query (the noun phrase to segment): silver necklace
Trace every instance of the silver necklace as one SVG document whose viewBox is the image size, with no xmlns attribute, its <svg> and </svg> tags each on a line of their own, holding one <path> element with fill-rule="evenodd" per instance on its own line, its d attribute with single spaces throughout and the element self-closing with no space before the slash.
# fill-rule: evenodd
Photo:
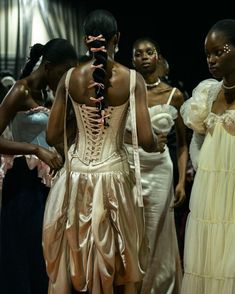
<svg viewBox="0 0 235 294">
<path fill-rule="evenodd" d="M 146 87 L 149 87 L 150 88 L 158 86 L 161 82 L 161 81 L 158 77 L 158 80 L 154 83 L 151 84 L 145 83 Z"/>
<path fill-rule="evenodd" d="M 231 86 L 228 86 L 224 85 L 224 82 L 222 85 L 223 88 L 228 90 L 233 89 L 235 88 L 235 85 Z"/>
</svg>

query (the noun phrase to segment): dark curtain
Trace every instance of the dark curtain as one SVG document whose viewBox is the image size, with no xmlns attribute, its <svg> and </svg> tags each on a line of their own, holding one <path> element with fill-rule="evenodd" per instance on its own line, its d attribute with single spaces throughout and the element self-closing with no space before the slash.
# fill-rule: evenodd
<svg viewBox="0 0 235 294">
<path fill-rule="evenodd" d="M 1 51 L 1 70 L 11 69 L 13 75 L 17 78 L 22 67 L 26 59 L 29 50 L 29 46 L 31 42 L 31 33 L 32 27 L 31 25 L 32 21 L 33 9 L 36 2 L 35 0 L 0 0 L 0 10 L 5 12 L 1 14 L 4 18 L 3 23 L 4 23 L 4 27 L 0 29 L 1 35 L 1 40 L 4 44 L 0 47 L 5 51 L 3 55 Z M 13 10 L 16 11 L 17 23 L 16 31 L 15 50 L 15 56 L 9 56 L 9 47 L 10 41 L 14 36 L 11 35 L 12 25 Z"/>
<path fill-rule="evenodd" d="M 85 9 L 86 5 L 78 0 L 74 1 L 70 0 L 0 0 L 1 23 L 0 32 L 1 47 L 0 58 L 0 71 L 7 70 L 11 70 L 16 80 L 17 79 L 29 53 L 29 48 L 31 44 L 33 15 L 34 9 L 38 7 L 50 39 L 58 37 L 68 39 L 74 46 L 80 56 L 86 52 L 83 42 L 82 25 L 86 11 Z M 14 44 L 15 48 L 14 52 L 9 53 L 10 44 Z M 15 28 L 12 25 L 16 22 Z"/>
<path fill-rule="evenodd" d="M 57 0 L 39 0 L 39 10 L 47 31 L 50 39 L 58 37 L 64 38 L 68 40 L 73 44 L 77 51 L 79 55 L 84 54 L 85 52 L 85 48 L 83 42 L 82 24 L 84 19 L 85 13 L 85 5 L 83 4 L 79 5 L 79 0 L 75 1 L 63 0 L 65 1 Z"/>
</svg>

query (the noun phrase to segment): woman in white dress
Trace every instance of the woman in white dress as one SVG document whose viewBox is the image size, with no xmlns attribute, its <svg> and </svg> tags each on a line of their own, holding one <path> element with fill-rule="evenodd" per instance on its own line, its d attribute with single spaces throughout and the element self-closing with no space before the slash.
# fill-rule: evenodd
<svg viewBox="0 0 235 294">
<path fill-rule="evenodd" d="M 147 89 L 149 110 L 152 124 L 159 137 L 166 136 L 174 125 L 176 126 L 176 132 L 178 140 L 177 150 L 178 156 L 179 179 L 175 192 L 175 198 L 174 200 L 173 177 L 173 166 L 167 145 L 164 152 L 147 153 L 139 147 L 141 174 L 141 180 L 143 191 L 145 213 L 146 231 L 149 240 L 150 254 L 146 274 L 144 278 L 141 293 L 146 294 L 155 293 L 159 294 L 174 293 L 179 293 L 181 285 L 181 270 L 174 218 L 174 205 L 180 205 L 185 197 L 184 185 L 185 183 L 185 173 L 188 153 L 187 149 L 184 124 L 179 112 L 180 107 L 183 102 L 183 94 L 177 89 L 161 81 L 158 76 L 157 69 L 159 54 L 158 46 L 150 38 L 142 38 L 135 42 L 133 48 L 133 64 L 137 71 L 141 73 L 144 78 Z"/>
<path fill-rule="evenodd" d="M 186 231 L 184 264 L 185 272 L 182 287 L 182 294 L 230 294 L 235 293 L 235 213 L 234 205 L 235 197 L 235 158 L 234 154 L 235 146 L 235 20 L 225 19 L 214 24 L 207 34 L 205 41 L 205 49 L 209 70 L 216 79 L 203 80 L 194 90 L 190 99 L 186 101 L 181 110 L 186 125 L 193 129 L 194 133 L 190 149 L 191 157 L 194 165 L 197 169 L 190 200 L 190 213 L 188 217 Z"/>
</svg>

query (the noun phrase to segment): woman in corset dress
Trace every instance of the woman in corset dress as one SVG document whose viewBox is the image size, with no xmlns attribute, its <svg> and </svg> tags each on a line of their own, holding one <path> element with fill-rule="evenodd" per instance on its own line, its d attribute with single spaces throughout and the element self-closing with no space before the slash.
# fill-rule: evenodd
<svg viewBox="0 0 235 294">
<path fill-rule="evenodd" d="M 185 128 L 179 110 L 183 102 L 183 94 L 177 89 L 161 81 L 158 76 L 157 69 L 159 54 L 159 48 L 155 42 L 148 38 L 142 38 L 135 41 L 133 48 L 133 64 L 136 70 L 141 73 L 144 78 L 147 89 L 148 104 L 152 125 L 158 135 L 163 134 L 166 136 L 175 124 L 177 139 L 177 152 L 179 176 L 178 182 L 174 192 L 173 183 L 173 166 L 167 145 L 163 153 L 146 153 L 143 149 L 139 149 L 140 155 L 141 179 L 143 190 L 143 195 L 145 212 L 146 230 L 149 240 L 150 252 L 146 274 L 144 278 L 141 293 L 144 294 L 167 294 L 180 292 L 181 280 L 182 276 L 181 269 L 174 217 L 174 211 L 173 206 L 179 206 L 183 201 L 185 197 L 185 175 L 188 152 L 186 143 Z"/>
<path fill-rule="evenodd" d="M 95 10 L 88 15 L 84 23 L 85 39 L 88 48 L 93 58 L 68 72 L 60 82 L 50 116 L 47 132 L 47 140 L 50 145 L 57 144 L 63 134 L 66 96 L 72 104 L 75 112 L 79 135 L 79 139 L 65 154 L 67 158 L 64 166 L 56 176 L 47 201 L 44 219 L 43 238 L 44 255 L 50 280 L 49 294 L 69 294 L 73 291 L 92 294 L 133 293 L 138 293 L 138 286 L 143 278 L 145 258 L 147 254 L 145 245 L 143 212 L 140 195 L 136 188 L 134 174 L 130 169 L 123 141 L 126 120 L 130 101 L 136 103 L 133 119 L 137 124 L 138 138 L 139 143 L 145 151 L 153 152 L 163 147 L 157 145 L 155 136 L 152 130 L 146 100 L 146 92 L 143 78 L 114 60 L 114 54 L 118 44 L 119 36 L 116 20 L 107 10 Z"/>
<path fill-rule="evenodd" d="M 68 41 L 63 39 L 53 39 L 44 45 L 36 44 L 31 47 L 29 59 L 24 68 L 20 79 L 16 82 L 8 93 L 0 106 L 0 134 L 9 124 L 12 134 L 13 142 L 0 137 L 0 151 L 2 155 L 2 168 L 6 174 L 3 180 L 2 197 L 1 222 L 0 230 L 1 234 L 0 253 L 0 294 L 47 294 L 48 282 L 42 249 L 42 225 L 45 201 L 49 190 L 50 174 L 50 168 L 56 170 L 62 166 L 61 157 L 54 151 L 50 151 L 45 139 L 45 131 L 48 119 L 49 109 L 44 106 L 47 102 L 44 90 L 48 86 L 54 91 L 63 73 L 76 64 L 77 57 L 74 49 Z M 43 57 L 37 70 L 32 71 L 40 57 Z"/>
<path fill-rule="evenodd" d="M 181 111 L 185 122 L 194 132 L 190 148 L 190 152 L 193 164 L 196 169 L 196 173 L 190 199 L 190 213 L 187 221 L 184 257 L 184 266 L 185 270 L 182 287 L 182 294 L 230 294 L 235 293 L 235 212 L 234 206 L 235 198 L 235 158 L 234 154 L 235 146 L 235 19 L 225 19 L 219 21 L 212 26 L 205 39 L 205 51 L 209 70 L 215 79 L 208 79 L 201 82 L 193 91 L 192 96 L 182 107 Z"/>
</svg>

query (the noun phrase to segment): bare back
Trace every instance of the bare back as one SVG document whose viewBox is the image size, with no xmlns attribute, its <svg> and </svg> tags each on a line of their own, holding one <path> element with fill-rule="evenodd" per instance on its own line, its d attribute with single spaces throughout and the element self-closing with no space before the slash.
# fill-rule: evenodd
<svg viewBox="0 0 235 294">
<path fill-rule="evenodd" d="M 105 86 L 105 98 L 107 105 L 112 106 L 118 106 L 124 104 L 128 100 L 129 96 L 129 88 L 130 74 L 129 69 L 122 65 L 112 60 L 107 62 L 106 73 L 107 71 L 107 76 L 104 84 Z M 91 106 L 95 104 L 90 101 L 90 97 L 95 97 L 95 92 L 94 88 L 88 88 L 91 83 L 93 79 L 92 75 L 93 71 L 91 68 L 93 61 L 91 61 L 81 66 L 76 68 L 72 74 L 70 84 L 69 91 L 73 99 L 77 102 L 81 104 L 85 104 Z"/>
</svg>

